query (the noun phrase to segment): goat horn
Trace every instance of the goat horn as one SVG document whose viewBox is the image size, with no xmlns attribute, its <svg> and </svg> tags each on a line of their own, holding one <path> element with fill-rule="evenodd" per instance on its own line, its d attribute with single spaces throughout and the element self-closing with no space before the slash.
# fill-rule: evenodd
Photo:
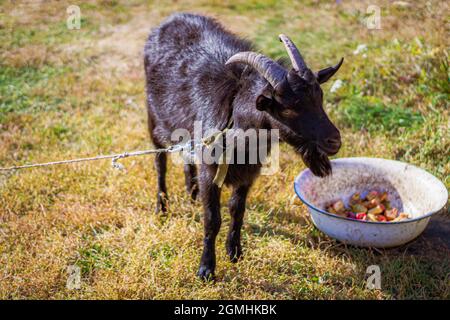
<svg viewBox="0 0 450 320">
<path fill-rule="evenodd" d="M 305 62 L 298 49 L 295 45 L 291 40 L 290 38 L 283 34 L 280 34 L 279 37 L 280 41 L 284 44 L 287 52 L 289 56 L 294 70 L 301 73 L 305 72 L 308 68 Z"/>
<path fill-rule="evenodd" d="M 271 84 L 273 88 L 276 88 L 279 84 L 285 80 L 287 72 L 283 67 L 276 62 L 269 58 L 261 54 L 253 52 L 241 52 L 236 54 L 229 58 L 225 65 L 236 63 L 244 63 L 253 67 Z"/>
</svg>

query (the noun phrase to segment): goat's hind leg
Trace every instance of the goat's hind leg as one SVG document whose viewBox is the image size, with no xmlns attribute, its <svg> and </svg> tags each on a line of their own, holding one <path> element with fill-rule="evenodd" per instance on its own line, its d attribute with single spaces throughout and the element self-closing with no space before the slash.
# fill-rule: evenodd
<svg viewBox="0 0 450 320">
<path fill-rule="evenodd" d="M 154 160 L 154 164 L 157 174 L 157 202 L 155 212 L 159 213 L 160 211 L 165 212 L 167 211 L 167 194 L 166 181 L 167 159 L 167 153 L 157 153 Z M 164 147 L 163 143 L 162 143 L 164 135 L 164 130 L 161 130 L 161 127 L 155 127 L 154 114 L 152 110 L 149 96 L 147 101 L 148 105 L 148 126 L 150 137 L 154 147 L 159 149 Z"/>
<path fill-rule="evenodd" d="M 187 193 L 190 195 L 193 200 L 196 200 L 198 194 L 199 188 L 198 190 L 197 175 L 197 169 L 195 165 L 196 164 L 185 164 L 184 167 L 185 180 L 186 188 Z"/>
<path fill-rule="evenodd" d="M 155 157 L 155 168 L 157 172 L 157 200 L 156 211 L 157 213 L 161 211 L 166 213 L 167 209 L 167 200 L 168 202 L 167 195 L 166 181 L 167 159 L 167 153 L 157 153 Z"/>
</svg>

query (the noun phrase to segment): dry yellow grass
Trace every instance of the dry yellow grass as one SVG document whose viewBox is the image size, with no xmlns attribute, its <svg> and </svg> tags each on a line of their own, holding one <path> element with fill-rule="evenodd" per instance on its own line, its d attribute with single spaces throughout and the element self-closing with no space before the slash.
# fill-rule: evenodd
<svg viewBox="0 0 450 320">
<path fill-rule="evenodd" d="M 449 249 L 445 242 L 425 237 L 402 248 L 378 251 L 347 247 L 325 236 L 314 228 L 305 208 L 293 195 L 292 180 L 305 167 L 288 147 L 282 147 L 281 169 L 276 175 L 259 179 L 250 194 L 243 233 L 244 259 L 237 264 L 228 263 L 224 246 L 228 213 L 225 205 L 222 211 L 224 223 L 218 238 L 217 282 L 206 284 L 196 279 L 195 274 L 199 262 L 203 228 L 200 204 L 190 201 L 184 191 L 182 167 L 170 164 L 167 178 L 170 200 L 169 212 L 166 216 L 154 215 L 156 185 L 152 157 L 123 160 L 125 172 L 112 171 L 108 162 L 93 163 L 24 171 L 0 177 L 0 298 L 89 299 L 178 299 L 182 298 L 237 299 L 329 299 L 450 298 Z M 383 10 L 382 31 L 368 31 L 359 21 L 369 2 L 332 4 L 322 1 L 306 1 L 290 10 L 291 1 L 171 1 L 143 3 L 139 1 L 90 1 L 80 7 L 83 17 L 81 30 L 66 30 L 65 25 L 67 2 L 16 3 L 1 1 L 0 49 L 1 53 L 0 166 L 148 148 L 142 58 L 142 49 L 149 30 L 173 11 L 186 10 L 213 15 L 234 31 L 256 41 L 262 50 L 275 57 L 285 55 L 275 36 L 282 30 L 299 41 L 308 60 L 316 69 L 344 55 L 347 61 L 340 77 L 362 88 L 366 75 L 358 73 L 371 63 L 375 70 L 399 57 L 418 65 L 430 49 L 439 57 L 447 57 L 448 42 L 445 22 L 449 5 L 444 1 L 431 1 L 430 14 L 422 13 L 423 5 L 411 2 L 412 9 L 395 8 L 386 1 L 379 2 Z M 429 120 L 412 131 L 355 130 L 341 121 L 344 146 L 338 157 L 366 155 L 404 160 L 425 167 L 450 185 L 448 101 L 437 99 L 437 89 L 423 90 L 417 85 L 400 84 L 396 94 L 377 97 L 386 103 L 411 104 Z M 382 290 L 365 290 L 366 267 L 372 264 L 380 264 L 383 277 Z M 81 289 L 71 290 L 66 287 L 68 266 L 75 264 L 83 269 Z M 412 47 L 418 38 L 424 44 L 421 51 L 384 50 L 395 39 Z M 364 60 L 351 54 L 359 43 L 369 43 L 377 53 Z M 385 90 L 390 77 L 369 69 L 374 87 Z M 339 97 L 333 97 L 325 105 L 338 122 Z M 440 65 L 431 59 L 431 72 Z M 229 196 L 229 190 L 224 190 L 223 205 Z M 448 223 L 448 214 L 443 214 L 442 223 Z M 405 66 L 407 72 L 416 67 Z"/>
</svg>

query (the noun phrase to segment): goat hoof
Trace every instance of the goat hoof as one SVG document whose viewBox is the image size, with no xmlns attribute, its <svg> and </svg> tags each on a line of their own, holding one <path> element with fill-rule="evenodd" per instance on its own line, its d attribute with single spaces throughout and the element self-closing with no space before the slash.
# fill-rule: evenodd
<svg viewBox="0 0 450 320">
<path fill-rule="evenodd" d="M 163 213 L 163 214 L 167 212 L 167 207 L 165 205 L 157 204 L 156 209 L 155 207 L 155 212 L 156 214 Z"/>
<path fill-rule="evenodd" d="M 167 198 L 159 197 L 157 199 L 156 209 L 155 207 L 155 213 L 166 213 L 167 211 Z"/>
<path fill-rule="evenodd" d="M 198 273 L 197 271 L 197 276 L 202 280 L 208 282 L 208 281 L 212 281 L 215 279 L 214 272 L 212 269 L 206 266 L 200 266 Z"/>
</svg>

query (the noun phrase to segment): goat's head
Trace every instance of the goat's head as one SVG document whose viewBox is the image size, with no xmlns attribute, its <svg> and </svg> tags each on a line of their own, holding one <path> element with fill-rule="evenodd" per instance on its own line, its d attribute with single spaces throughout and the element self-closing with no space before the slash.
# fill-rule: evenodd
<svg viewBox="0 0 450 320">
<path fill-rule="evenodd" d="M 315 175 L 322 176 L 328 175 L 331 171 L 331 167 L 328 157 L 337 153 L 341 145 L 340 133 L 327 116 L 323 108 L 323 94 L 320 85 L 328 80 L 341 66 L 343 59 L 337 64 L 314 73 L 308 68 L 297 48 L 289 38 L 282 34 L 279 39 L 284 43 L 292 64 L 293 68 L 289 71 L 276 62 L 260 54 L 253 52 L 241 52 L 231 57 L 226 64 L 237 63 L 244 63 L 256 69 L 268 82 L 267 86 L 261 92 L 256 99 L 256 109 L 268 113 L 290 132 L 291 141 L 295 141 L 294 146 L 301 155 L 305 163 Z"/>
</svg>

